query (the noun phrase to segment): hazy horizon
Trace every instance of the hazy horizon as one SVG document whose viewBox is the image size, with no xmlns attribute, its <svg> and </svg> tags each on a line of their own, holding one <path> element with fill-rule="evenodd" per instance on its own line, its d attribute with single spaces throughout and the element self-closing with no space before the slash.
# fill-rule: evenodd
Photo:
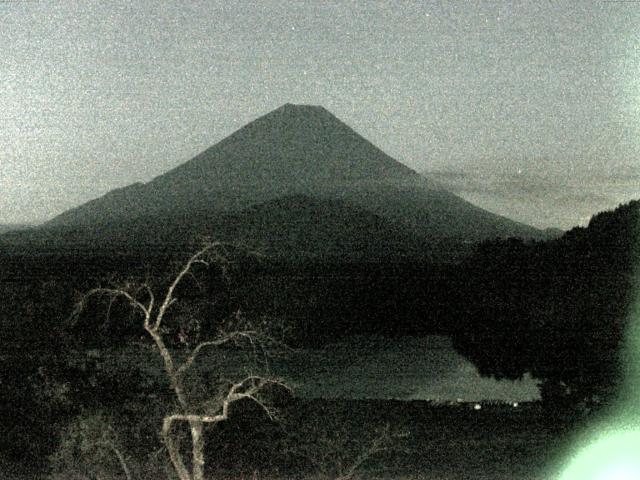
<svg viewBox="0 0 640 480">
<path fill-rule="evenodd" d="M 322 105 L 392 157 L 419 172 L 464 172 L 466 183 L 454 185 L 454 192 L 483 208 L 535 226 L 568 228 L 586 222 L 586 217 L 640 195 L 638 187 L 640 147 L 640 45 L 636 33 L 640 28 L 640 3 L 593 0 L 581 2 L 482 1 L 469 4 L 439 1 L 402 4 L 385 3 L 246 2 L 242 8 L 220 2 L 150 2 L 94 4 L 79 2 L 1 2 L 0 130 L 0 223 L 38 223 L 118 187 L 149 180 L 181 164 L 254 119 L 286 103 Z M 526 186 L 517 196 L 510 179 L 516 174 Z"/>
</svg>

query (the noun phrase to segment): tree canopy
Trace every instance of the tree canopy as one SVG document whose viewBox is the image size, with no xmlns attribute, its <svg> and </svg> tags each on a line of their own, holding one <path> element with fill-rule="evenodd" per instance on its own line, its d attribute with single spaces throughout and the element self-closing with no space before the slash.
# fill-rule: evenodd
<svg viewBox="0 0 640 480">
<path fill-rule="evenodd" d="M 460 290 L 457 311 L 458 321 L 453 330 L 455 347 L 475 363 L 481 373 L 498 378 L 518 379 L 527 372 L 541 381 L 543 399 L 588 399 L 603 400 L 615 393 L 621 371 L 620 349 L 628 322 L 628 311 L 634 296 L 634 275 L 640 263 L 640 201 L 633 201 L 610 212 L 604 212 L 594 216 L 587 227 L 575 228 L 557 240 L 528 243 L 516 239 L 485 241 L 461 267 L 467 285 Z"/>
</svg>

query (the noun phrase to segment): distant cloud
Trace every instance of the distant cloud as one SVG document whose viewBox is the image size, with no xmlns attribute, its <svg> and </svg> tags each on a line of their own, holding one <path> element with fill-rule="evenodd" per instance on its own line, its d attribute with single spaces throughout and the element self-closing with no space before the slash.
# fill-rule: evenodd
<svg viewBox="0 0 640 480">
<path fill-rule="evenodd" d="M 509 218 L 541 228 L 556 227 L 568 229 L 578 225 L 585 225 L 595 213 L 614 208 L 621 203 L 634 199 L 640 198 L 640 167 L 626 167 L 618 172 L 602 172 L 577 176 L 561 175 L 547 175 L 523 172 L 488 173 L 479 169 L 451 170 L 444 169 L 424 172 L 425 177 L 478 206 Z"/>
</svg>

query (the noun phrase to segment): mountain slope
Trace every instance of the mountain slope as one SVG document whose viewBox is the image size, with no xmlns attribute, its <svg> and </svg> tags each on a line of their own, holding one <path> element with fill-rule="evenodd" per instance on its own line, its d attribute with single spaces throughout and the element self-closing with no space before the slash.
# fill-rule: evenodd
<svg viewBox="0 0 640 480">
<path fill-rule="evenodd" d="M 206 236 L 235 243 L 275 258 L 336 259 L 342 257 L 357 260 L 427 258 L 431 252 L 428 242 L 401 226 L 361 208 L 340 200 L 319 199 L 299 194 L 295 194 L 260 203 L 238 212 L 203 212 L 187 216 L 168 214 L 164 217 L 140 217 L 116 224 L 84 226 L 61 225 L 10 233 L 0 237 L 0 244 L 6 249 L 12 246 L 28 246 L 30 250 L 41 251 L 55 245 L 64 245 L 77 251 L 100 250 L 131 250 L 131 245 L 146 252 L 175 247 L 184 248 L 195 236 Z"/>
<path fill-rule="evenodd" d="M 444 190 L 434 188 L 417 173 L 388 156 L 322 107 L 293 105 L 287 104 L 255 120 L 189 161 L 145 184 L 138 183 L 111 192 L 100 198 L 68 211 L 50 221 L 46 226 L 111 226 L 137 219 L 165 219 L 225 213 L 244 210 L 252 205 L 291 195 L 303 195 L 321 200 L 342 200 L 412 230 L 415 234 L 428 238 L 451 238 L 472 241 L 499 236 L 544 237 L 543 233 L 531 227 L 492 214 L 475 206 Z"/>
<path fill-rule="evenodd" d="M 330 188 L 347 188 L 358 184 L 393 180 L 416 179 L 415 173 L 369 143 L 322 107 L 296 106 L 287 104 L 252 122 L 189 161 L 145 184 L 136 184 L 110 192 L 103 197 L 64 213 L 52 220 L 50 224 L 93 223 L 97 220 L 108 220 L 180 210 L 238 210 L 259 202 L 294 193 L 312 194 Z"/>
<path fill-rule="evenodd" d="M 234 218 L 227 226 L 227 230 L 231 235 L 229 240 L 238 239 L 254 245 L 272 256 L 288 257 L 296 255 L 308 258 L 336 258 L 344 255 L 352 259 L 378 259 L 387 258 L 426 257 L 430 250 L 427 242 L 398 225 L 368 211 L 339 200 L 320 200 L 302 195 L 293 195 L 280 198 L 249 208 Z M 235 228 L 235 232 L 230 231 L 231 224 Z"/>
<path fill-rule="evenodd" d="M 25 224 L 0 224 L 0 235 L 8 232 L 15 231 L 24 230 L 30 227 L 29 225 Z"/>
</svg>

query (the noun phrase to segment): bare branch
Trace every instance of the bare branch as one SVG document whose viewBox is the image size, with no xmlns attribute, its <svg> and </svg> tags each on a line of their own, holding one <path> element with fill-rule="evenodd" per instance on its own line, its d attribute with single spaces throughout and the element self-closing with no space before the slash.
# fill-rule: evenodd
<svg viewBox="0 0 640 480">
<path fill-rule="evenodd" d="M 228 404 L 230 404 L 237 400 L 247 399 L 251 400 L 260 406 L 271 420 L 275 420 L 275 412 L 271 409 L 257 397 L 261 390 L 270 385 L 277 385 L 289 391 L 291 391 L 290 387 L 280 379 L 274 378 L 268 378 L 252 375 L 233 385 L 227 396 Z M 246 383 L 251 383 L 247 390 L 241 391 L 242 388 L 244 388 Z"/>
<path fill-rule="evenodd" d="M 165 417 L 165 422 L 183 421 L 192 422 L 215 423 L 223 421 L 228 418 L 228 411 L 231 404 L 244 399 L 249 399 L 256 403 L 266 412 L 270 419 L 274 418 L 273 411 L 266 406 L 256 395 L 268 385 L 278 385 L 290 391 L 290 389 L 281 379 L 269 378 L 251 375 L 236 383 L 232 384 L 223 400 L 220 413 L 212 415 L 210 414 L 181 414 L 177 413 Z"/>
<path fill-rule="evenodd" d="M 109 301 L 107 308 L 106 317 L 105 321 L 102 327 L 106 329 L 110 321 L 112 307 L 115 302 L 117 298 L 116 296 L 110 296 Z"/>
<path fill-rule="evenodd" d="M 164 316 L 168 308 L 175 302 L 175 298 L 173 296 L 175 290 L 182 280 L 190 271 L 194 264 L 200 263 L 207 266 L 210 264 L 202 258 L 206 253 L 222 244 L 219 242 L 213 242 L 207 244 L 207 245 L 190 257 L 190 258 L 182 269 L 174 279 L 168 289 L 155 320 L 153 328 L 157 331 L 160 327 Z"/>
<path fill-rule="evenodd" d="M 154 307 L 155 297 L 153 292 L 148 282 L 144 282 L 146 283 L 141 284 L 136 291 L 134 297 L 137 297 L 138 293 L 142 291 L 144 291 L 149 297 L 149 302 L 147 306 L 147 310 L 151 313 L 152 312 Z"/>
<path fill-rule="evenodd" d="M 139 309 L 143 314 L 145 318 L 145 322 L 147 322 L 150 316 L 150 309 L 144 305 L 125 290 L 113 288 L 95 288 L 86 293 L 78 306 L 76 310 L 76 314 L 83 310 L 85 301 L 92 296 L 106 295 L 111 297 L 113 299 L 117 297 L 123 297 L 135 308 Z"/>
<path fill-rule="evenodd" d="M 177 363 L 165 339 L 167 326 L 162 324 L 168 310 L 177 302 L 176 290 L 186 277 L 191 277 L 202 290 L 193 270 L 195 265 L 209 266 L 216 262 L 225 278 L 230 264 L 225 243 L 209 241 L 185 263 L 171 282 L 163 297 L 158 298 L 158 305 L 156 309 L 156 298 L 148 280 L 144 283 L 126 282 L 120 287 L 92 289 L 79 302 L 79 312 L 88 298 L 95 295 L 108 295 L 112 303 L 117 298 L 124 298 L 130 305 L 133 312 L 140 310 L 144 317 L 144 329 L 150 336 L 163 359 L 165 372 L 177 400 L 178 412 L 163 417 L 162 436 L 172 464 L 180 480 L 202 480 L 204 476 L 204 447 L 203 424 L 221 422 L 228 418 L 230 404 L 245 399 L 255 402 L 273 420 L 276 412 L 264 402 L 260 394 L 267 385 L 278 385 L 290 391 L 289 387 L 281 380 L 250 375 L 235 383 L 231 382 L 221 391 L 215 403 L 210 403 L 208 412 L 207 403 L 201 404 L 185 382 L 184 375 L 206 347 L 219 347 L 228 343 L 248 342 L 256 357 L 261 353 L 267 358 L 266 345 L 279 343 L 255 329 L 244 320 L 239 309 L 234 318 L 230 319 L 227 330 L 221 330 L 216 338 L 198 343 L 181 364 Z M 183 459 L 180 446 L 172 429 L 173 422 L 188 422 L 191 435 L 192 451 L 191 472 Z M 123 466 L 125 457 L 115 452 Z"/>
<path fill-rule="evenodd" d="M 187 469 L 180 453 L 179 448 L 174 442 L 171 432 L 173 423 L 177 421 L 187 421 L 191 427 L 192 437 L 192 444 L 196 446 L 196 439 L 193 438 L 194 430 L 198 430 L 198 436 L 201 432 L 203 423 L 215 423 L 223 421 L 228 418 L 229 406 L 232 402 L 240 399 L 235 392 L 240 388 L 245 380 L 233 385 L 229 390 L 222 404 L 222 411 L 215 415 L 182 413 L 178 413 L 165 416 L 163 420 L 162 436 L 166 445 L 173 465 L 176 472 L 181 480 L 192 480 L 192 476 Z M 196 462 L 196 452 L 198 457 L 203 452 L 194 450 L 192 461 Z M 202 465 L 197 466 L 193 465 L 195 474 L 195 468 L 201 469 Z M 199 473 L 197 480 L 200 480 L 201 476 Z M 198 442 L 199 446 L 202 443 Z"/>
<path fill-rule="evenodd" d="M 127 479 L 128 480 L 133 480 L 133 475 L 132 477 L 131 471 L 127 463 L 124 455 L 117 446 L 114 442 L 108 442 L 106 446 L 112 450 L 118 461 Z"/>
<path fill-rule="evenodd" d="M 369 439 L 363 442 L 352 442 L 353 438 L 349 437 L 350 432 L 340 432 L 336 425 L 332 424 L 325 425 L 321 431 L 315 431 L 313 436 L 291 438 L 292 443 L 285 448 L 286 453 L 305 459 L 321 473 L 323 477 L 338 480 L 350 480 L 356 477 L 362 466 L 372 458 L 386 451 L 398 449 L 394 441 L 409 434 L 393 431 L 388 423 L 375 431 Z"/>
<path fill-rule="evenodd" d="M 177 370 L 176 373 L 180 375 L 185 373 L 192 365 L 202 350 L 207 347 L 215 347 L 220 346 L 232 341 L 237 338 L 246 338 L 251 341 L 253 336 L 257 335 L 257 332 L 253 331 L 238 331 L 225 334 L 214 340 L 199 343 L 193 350 L 189 356 Z"/>
<path fill-rule="evenodd" d="M 375 438 L 369 447 L 361 452 L 357 457 L 340 476 L 335 480 L 348 480 L 352 478 L 357 470 L 374 455 L 390 449 L 392 437 L 389 431 L 390 427 L 387 423 L 383 428 L 381 433 Z"/>
</svg>

